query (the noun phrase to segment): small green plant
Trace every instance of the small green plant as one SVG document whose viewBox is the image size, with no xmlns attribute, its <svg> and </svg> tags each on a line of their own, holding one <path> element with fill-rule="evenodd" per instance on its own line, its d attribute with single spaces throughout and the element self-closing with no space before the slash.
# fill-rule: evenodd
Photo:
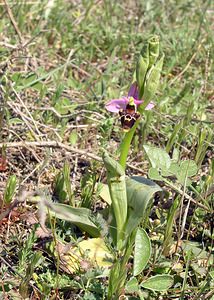
<svg viewBox="0 0 214 300">
<path fill-rule="evenodd" d="M 64 163 L 63 170 L 56 175 L 54 185 L 54 194 L 58 197 L 59 201 L 63 203 L 66 201 L 67 201 L 72 205 L 74 205 L 74 200 L 72 188 L 70 180 L 70 166 L 68 162 L 67 161 Z"/>
<path fill-rule="evenodd" d="M 97 179 L 97 175 L 94 170 L 94 172 L 92 173 L 86 173 L 82 178 L 80 183 L 81 185 L 81 207 L 91 208 L 93 203 L 93 195 L 95 194 L 95 190 Z"/>
<path fill-rule="evenodd" d="M 143 229 L 139 227 L 142 220 L 146 215 L 150 200 L 157 191 L 161 191 L 160 187 L 154 183 L 142 177 L 125 178 L 125 169 L 127 157 L 133 136 L 142 115 L 145 109 L 151 109 L 155 104 L 150 102 L 156 91 L 159 81 L 162 68 L 164 55 L 158 60 L 159 56 L 159 38 L 156 36 L 149 38 L 142 50 L 139 57 L 134 75 L 134 82 L 131 87 L 127 98 L 117 100 L 113 100 L 105 106 L 110 111 L 115 112 L 119 111 L 122 126 L 126 132 L 120 147 L 120 159 L 118 164 L 105 153 L 103 158 L 106 168 L 108 177 L 108 183 L 112 204 L 112 210 L 113 220 L 112 224 L 116 224 L 116 229 L 112 230 L 113 238 L 116 243 L 118 254 L 118 260 L 113 267 L 110 273 L 108 295 L 108 299 L 118 299 L 120 296 L 124 287 L 127 274 L 126 267 L 134 245 L 135 249 L 134 254 L 134 264 L 133 275 L 135 276 L 141 273 L 148 263 L 151 253 L 151 249 L 149 237 Z M 165 289 L 172 285 L 173 279 L 169 275 L 165 275 L 171 283 L 165 285 Z M 150 279 L 155 284 L 157 280 L 155 277 Z"/>
<path fill-rule="evenodd" d="M 16 191 L 17 185 L 17 179 L 16 175 L 11 175 L 13 176 L 10 176 L 7 182 L 6 187 L 4 193 L 3 199 L 5 204 L 8 205 L 12 201 Z"/>
<path fill-rule="evenodd" d="M 131 87 L 127 98 L 112 100 L 106 105 L 107 110 L 114 112 L 119 112 L 122 126 L 126 133 L 120 147 L 120 158 L 119 163 L 110 157 L 106 151 L 103 152 L 103 160 L 107 173 L 107 188 L 102 197 L 109 205 L 109 218 L 111 221 L 107 235 L 113 243 L 113 247 L 116 251 L 113 256 L 106 248 L 101 247 L 102 243 L 101 231 L 96 225 L 96 218 L 92 217 L 89 207 L 86 203 L 88 192 L 88 187 L 91 191 L 89 197 L 91 200 L 93 190 L 93 186 L 89 186 L 84 189 L 87 193 L 83 203 L 86 208 L 73 208 L 63 204 L 52 204 L 51 208 L 55 213 L 56 217 L 72 221 L 80 227 L 92 235 L 95 239 L 88 239 L 84 244 L 78 243 L 81 251 L 88 248 L 94 257 L 98 265 L 104 266 L 104 261 L 98 261 L 98 256 L 101 256 L 101 250 L 106 257 L 111 256 L 114 262 L 109 275 L 108 300 L 117 299 L 122 295 L 125 284 L 127 273 L 127 265 L 134 246 L 134 256 L 133 275 L 138 276 L 148 264 L 151 254 L 151 245 L 150 240 L 146 232 L 140 225 L 142 221 L 148 214 L 150 201 L 156 192 L 161 191 L 161 188 L 153 182 L 140 176 L 135 176 L 130 178 L 126 178 L 125 173 L 126 161 L 133 136 L 145 108 L 150 110 L 154 105 L 151 100 L 156 91 L 158 84 L 163 63 L 163 55 L 158 61 L 159 53 L 159 40 L 155 35 L 148 40 L 140 55 L 134 75 L 134 82 Z M 169 275 L 159 275 L 161 276 L 151 277 L 142 283 L 141 287 L 157 291 L 163 291 L 168 289 L 173 283 L 173 278 Z M 59 192 L 64 194 L 65 180 L 65 165 L 62 173 L 58 178 L 56 187 Z M 75 264 L 74 257 L 78 257 L 78 253 L 74 251 L 70 259 Z M 140 100 L 143 96 L 144 100 Z"/>
</svg>

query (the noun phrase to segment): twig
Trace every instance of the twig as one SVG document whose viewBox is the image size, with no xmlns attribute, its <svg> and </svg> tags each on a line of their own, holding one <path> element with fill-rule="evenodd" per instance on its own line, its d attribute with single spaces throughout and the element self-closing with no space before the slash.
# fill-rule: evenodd
<svg viewBox="0 0 214 300">
<path fill-rule="evenodd" d="M 93 124 L 86 124 L 72 125 L 68 125 L 66 129 L 66 132 L 71 129 L 85 129 L 83 128 L 87 129 L 88 127 L 92 128 L 93 127 L 97 127 L 97 124 L 91 123 Z"/>
<path fill-rule="evenodd" d="M 20 183 L 21 187 L 24 183 L 24 182 L 28 180 L 28 178 L 29 178 L 40 168 L 42 164 L 40 163 L 25 177 L 25 179 Z"/>
<path fill-rule="evenodd" d="M 16 97 L 20 102 L 25 109 L 31 120 L 33 124 L 34 125 L 38 135 L 40 135 L 41 134 L 32 115 L 31 113 L 25 104 L 20 96 L 13 87 L 11 84 L 10 86 L 12 89 Z"/>
<path fill-rule="evenodd" d="M 214 290 L 211 291 L 210 291 L 205 295 L 204 296 L 204 300 L 208 299 L 212 299 L 211 298 L 214 294 Z"/>
<path fill-rule="evenodd" d="M 10 7 L 7 2 L 7 0 L 4 0 L 4 4 L 5 4 L 8 15 L 13 26 L 19 38 L 21 46 L 23 44 L 23 40 L 22 35 L 15 20 L 11 9 L 10 8 Z"/>
<path fill-rule="evenodd" d="M 42 127 L 49 130 L 53 131 L 56 136 L 59 140 L 60 141 L 62 141 L 62 139 L 60 135 L 58 134 L 57 129 L 54 128 L 46 125 L 37 121 L 30 115 L 30 117 L 29 117 L 22 112 L 19 108 L 19 107 L 23 107 L 23 106 L 17 103 L 11 102 L 13 101 L 8 101 L 7 104 L 15 113 L 21 117 L 23 121 L 29 129 L 34 137 L 35 136 L 36 140 L 37 138 L 37 136 L 33 129 L 33 127 L 31 127 L 31 122 L 33 122 L 34 128 L 35 126 L 38 131 L 38 126 Z M 38 133 L 39 134 L 37 135 L 42 136 L 42 132 L 41 134 L 39 130 Z"/>
<path fill-rule="evenodd" d="M 69 53 L 68 57 L 66 61 L 64 69 L 62 73 L 62 77 L 63 79 L 67 70 L 67 68 L 71 59 L 71 58 L 73 55 L 75 51 L 73 50 L 75 49 L 71 49 Z"/>
<path fill-rule="evenodd" d="M 189 199 L 183 215 L 183 218 L 181 227 L 179 240 L 181 240 L 183 237 L 186 223 L 188 212 L 191 200 L 190 202 L 190 199 Z"/>
<path fill-rule="evenodd" d="M 37 147 L 46 148 L 44 147 L 54 148 L 58 148 L 65 149 L 66 151 L 75 153 L 79 155 L 82 155 L 101 162 L 102 160 L 102 158 L 94 154 L 87 151 L 88 150 L 83 150 L 71 147 L 71 146 L 61 143 L 63 142 L 51 141 L 44 141 L 28 142 L 23 141 L 19 142 L 12 142 L 0 143 L 0 147 L 1 149 L 4 145 L 7 148 L 17 148 L 21 147 L 22 148 Z M 127 166 L 131 169 L 139 172 L 140 173 L 145 174 L 145 172 L 141 169 L 137 167 L 130 164 L 127 164 Z"/>
<path fill-rule="evenodd" d="M 66 150 L 70 152 L 73 152 L 79 155 L 83 155 L 90 158 L 94 159 L 98 161 L 102 161 L 102 158 L 94 154 L 87 151 L 71 147 L 71 146 L 64 144 L 60 142 L 54 141 L 45 141 L 27 142 L 23 141 L 21 142 L 14 142 L 0 143 L 0 148 L 4 147 L 3 146 L 3 145 L 7 147 L 5 148 L 14 148 L 25 147 L 23 148 L 32 147 L 40 147 L 45 148 L 43 147 L 56 148 L 61 148 Z"/>
<path fill-rule="evenodd" d="M 46 111 L 50 111 L 54 113 L 57 117 L 61 119 L 63 118 L 67 118 L 72 117 L 78 114 L 79 115 L 85 113 L 90 114 L 88 113 L 96 115 L 99 119 L 105 119 L 105 116 L 95 111 L 88 110 L 82 109 L 80 110 L 82 111 L 75 111 L 69 114 L 67 114 L 63 115 L 58 112 L 54 107 L 47 106 L 43 107 L 39 107 L 31 106 L 30 108 L 34 110 Z"/>
<path fill-rule="evenodd" d="M 20 202 L 17 198 L 10 206 L 9 208 L 4 211 L 0 214 L 0 222 L 9 215 L 12 210 L 18 205 L 19 205 Z"/>
<path fill-rule="evenodd" d="M 185 196 L 185 198 L 189 200 L 193 203 L 199 207 L 200 207 L 207 211 L 210 211 L 210 209 L 204 205 L 195 200 L 189 195 L 179 188 L 173 185 L 172 183 L 165 179 L 164 182 L 173 189 L 180 194 Z"/>
<path fill-rule="evenodd" d="M 18 109 L 20 108 L 13 106 L 15 105 L 11 105 L 13 104 L 9 102 L 6 104 L 17 114 L 21 116 L 19 117 L 21 117 L 23 121 L 26 125 L 30 131 L 31 133 L 35 138 L 35 139 L 39 139 L 37 138 L 37 134 L 36 134 L 31 126 L 31 123 L 28 121 L 32 121 L 31 118 L 28 117 L 21 112 L 22 111 Z"/>
<path fill-rule="evenodd" d="M 15 50 L 18 48 L 16 45 L 13 45 L 6 42 L 0 42 L 0 46 L 2 46 L 6 48 L 9 48 Z"/>
</svg>

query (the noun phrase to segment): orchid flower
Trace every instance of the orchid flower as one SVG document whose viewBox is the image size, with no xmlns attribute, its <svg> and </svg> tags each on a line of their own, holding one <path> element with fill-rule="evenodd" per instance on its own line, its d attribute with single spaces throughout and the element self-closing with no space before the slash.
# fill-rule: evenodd
<svg viewBox="0 0 214 300">
<path fill-rule="evenodd" d="M 109 111 L 114 113 L 118 113 L 122 110 L 126 110 L 127 106 L 130 102 L 131 105 L 136 105 L 136 109 L 141 103 L 142 105 L 143 101 L 144 100 L 140 100 L 139 97 L 138 87 L 136 82 L 134 82 L 131 86 L 127 97 L 124 97 L 120 99 L 114 99 L 109 102 L 105 105 L 105 108 Z M 150 102 L 145 109 L 146 110 L 150 110 L 154 107 L 154 103 L 152 102 Z M 137 112 L 137 109 L 136 110 Z"/>
</svg>

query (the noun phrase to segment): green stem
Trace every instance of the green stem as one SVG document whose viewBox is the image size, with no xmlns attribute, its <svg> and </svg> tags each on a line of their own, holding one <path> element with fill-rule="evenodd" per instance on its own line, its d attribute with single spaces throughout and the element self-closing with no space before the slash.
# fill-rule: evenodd
<svg viewBox="0 0 214 300">
<path fill-rule="evenodd" d="M 125 135 L 121 143 L 120 148 L 120 157 L 119 162 L 124 169 L 125 170 L 127 158 L 130 147 L 132 140 L 133 137 L 136 129 L 138 125 L 140 120 L 137 120 L 134 125 Z"/>
</svg>

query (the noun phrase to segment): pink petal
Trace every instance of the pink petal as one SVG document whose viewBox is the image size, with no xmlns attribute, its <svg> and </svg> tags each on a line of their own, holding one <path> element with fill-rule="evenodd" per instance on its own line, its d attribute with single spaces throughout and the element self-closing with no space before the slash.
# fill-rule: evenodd
<svg viewBox="0 0 214 300">
<path fill-rule="evenodd" d="M 143 103 L 143 100 L 138 100 L 134 99 L 134 102 L 137 106 Z"/>
<path fill-rule="evenodd" d="M 139 95 L 138 94 L 138 89 L 137 82 L 134 82 L 131 86 L 128 93 L 128 97 L 133 97 L 134 99 L 138 99 Z"/>
<path fill-rule="evenodd" d="M 105 107 L 108 111 L 117 113 L 121 110 L 119 109 L 126 109 L 126 106 L 129 100 L 125 97 L 121 99 L 114 99 L 109 102 L 105 105 Z"/>
<path fill-rule="evenodd" d="M 145 110 L 150 110 L 156 105 L 152 102 L 151 102 L 146 106 Z M 135 104 L 138 106 L 144 102 L 143 100 L 134 100 Z"/>
<path fill-rule="evenodd" d="M 151 102 L 146 106 L 145 110 L 152 110 L 150 109 L 154 108 L 155 104 L 152 102 Z"/>
</svg>

